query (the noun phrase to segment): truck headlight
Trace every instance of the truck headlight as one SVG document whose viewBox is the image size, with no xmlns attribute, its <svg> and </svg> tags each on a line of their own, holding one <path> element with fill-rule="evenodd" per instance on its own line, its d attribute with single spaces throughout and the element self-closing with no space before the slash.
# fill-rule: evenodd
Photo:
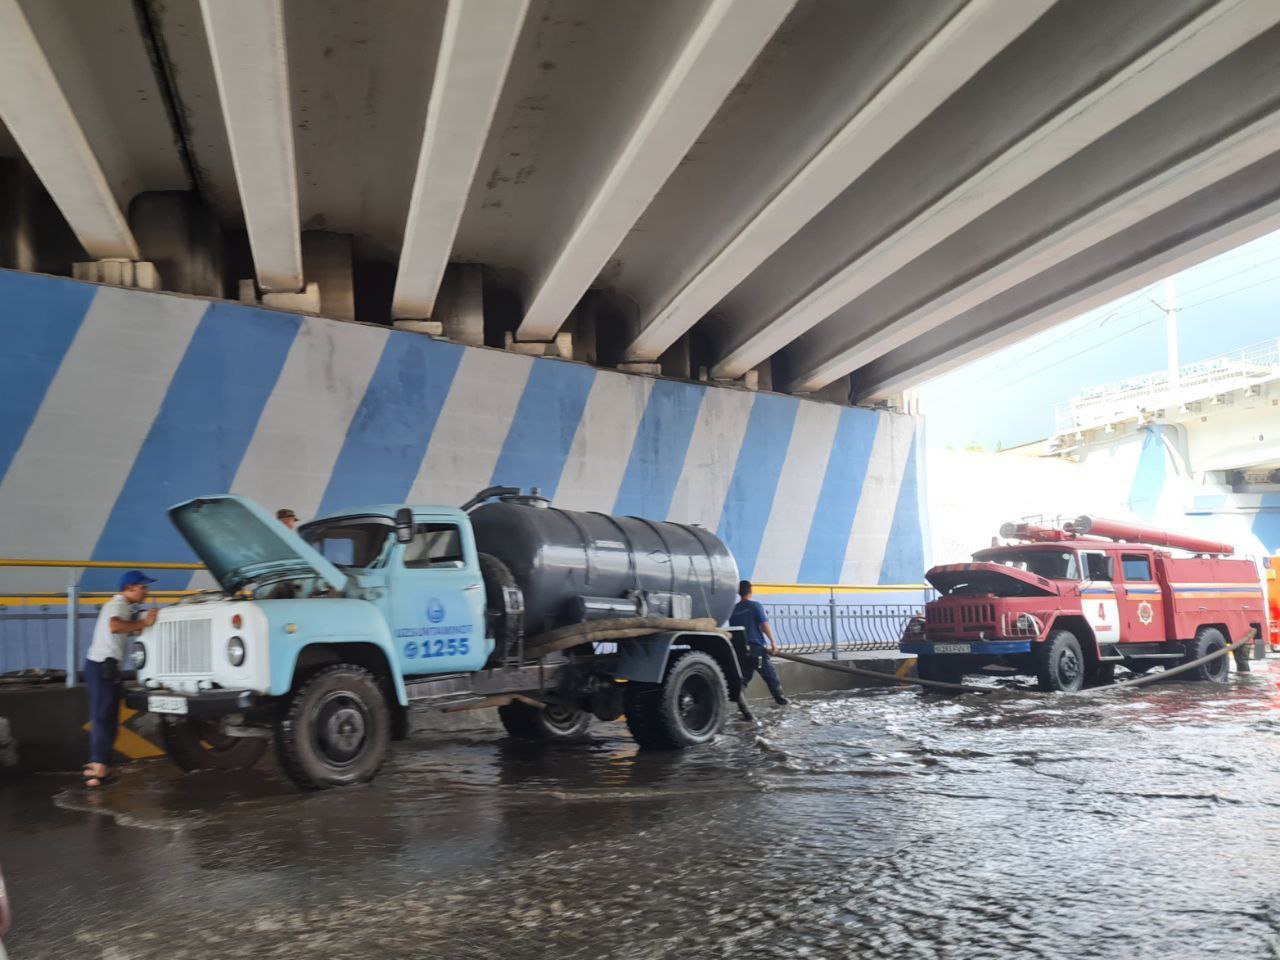
<svg viewBox="0 0 1280 960">
<path fill-rule="evenodd" d="M 924 617 L 913 617 L 908 622 L 904 630 L 904 637 L 911 638 L 915 638 L 924 636 L 926 628 L 926 623 Z"/>
<path fill-rule="evenodd" d="M 140 670 L 145 667 L 147 660 L 147 653 L 145 645 L 142 641 L 134 641 L 131 648 L 130 655 L 135 670 Z"/>
<path fill-rule="evenodd" d="M 242 639 L 237 636 L 232 636 L 227 643 L 227 656 L 231 665 L 235 667 L 239 667 L 243 665 L 246 657 L 246 648 Z"/>
<path fill-rule="evenodd" d="M 1038 636 L 1042 631 L 1042 624 L 1035 616 L 1028 613 L 1021 613 L 1017 617 L 1014 623 L 1015 629 L 1019 635 L 1030 636 Z"/>
</svg>

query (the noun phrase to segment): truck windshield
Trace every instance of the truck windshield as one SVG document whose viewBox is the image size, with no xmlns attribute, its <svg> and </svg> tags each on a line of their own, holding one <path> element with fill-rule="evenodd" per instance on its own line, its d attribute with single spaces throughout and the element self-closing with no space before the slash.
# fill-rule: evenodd
<svg viewBox="0 0 1280 960">
<path fill-rule="evenodd" d="M 1057 551 L 1035 550 L 1036 551 L 1004 552 L 994 555 L 975 556 L 975 559 L 1007 566 L 1026 571 L 1048 579 L 1067 580 L 1075 580 L 1079 578 L 1076 554 L 1072 551 Z"/>
<path fill-rule="evenodd" d="M 306 541 L 338 568 L 367 568 L 376 563 L 381 556 L 388 539 L 394 532 L 393 526 L 387 520 L 367 520 L 359 522 L 345 522 L 316 527 L 310 526 L 301 532 Z"/>
</svg>

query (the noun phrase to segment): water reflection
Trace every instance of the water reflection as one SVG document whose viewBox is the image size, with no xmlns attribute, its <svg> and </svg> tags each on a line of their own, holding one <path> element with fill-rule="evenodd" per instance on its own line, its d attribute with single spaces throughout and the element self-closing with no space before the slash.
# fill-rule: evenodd
<svg viewBox="0 0 1280 960">
<path fill-rule="evenodd" d="M 231 777 L 182 777 L 162 764 L 135 767 L 112 791 L 95 797 L 60 789 L 60 812 L 49 815 L 47 783 L 0 796 L 0 816 L 38 810 L 22 829 L 4 831 L 4 866 L 24 915 L 12 949 L 22 957 L 70 957 L 95 925 L 129 933 L 124 958 L 305 956 L 400 957 L 1116 957 L 1268 956 L 1280 950 L 1273 875 L 1280 839 L 1273 822 L 1280 796 L 1278 675 L 1260 671 L 1219 688 L 1180 683 L 1102 697 L 1044 697 L 1012 686 L 989 696 L 937 698 L 896 691 L 815 695 L 750 727 L 736 720 L 709 748 L 672 755 L 639 753 L 618 724 L 601 724 L 584 744 L 529 745 L 482 727 L 396 745 L 384 774 L 372 786 L 312 795 L 297 794 L 271 767 Z M 77 851 L 71 865 L 47 855 L 51 849 Z"/>
</svg>

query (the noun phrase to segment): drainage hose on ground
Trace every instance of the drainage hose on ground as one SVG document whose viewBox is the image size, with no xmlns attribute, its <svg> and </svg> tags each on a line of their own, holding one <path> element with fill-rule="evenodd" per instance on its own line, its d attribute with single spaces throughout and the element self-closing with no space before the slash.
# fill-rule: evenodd
<svg viewBox="0 0 1280 960">
<path fill-rule="evenodd" d="M 779 652 L 776 657 L 828 670 L 900 684 L 914 684 L 927 688 L 955 692 L 993 693 L 1001 688 L 927 680 L 916 677 L 902 677 L 894 674 L 875 671 L 783 652 Z M 1251 628 L 1243 638 L 1203 657 L 1154 674 L 1149 674 L 1119 683 L 1077 691 L 1084 694 L 1095 694 L 1148 685 L 1165 680 L 1194 669 L 1217 658 L 1230 654 L 1255 639 L 1255 631 Z"/>
</svg>

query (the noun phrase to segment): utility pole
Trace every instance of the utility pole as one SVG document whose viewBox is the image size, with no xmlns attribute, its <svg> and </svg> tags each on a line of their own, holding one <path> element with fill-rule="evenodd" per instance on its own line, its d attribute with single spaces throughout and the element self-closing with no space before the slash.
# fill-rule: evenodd
<svg viewBox="0 0 1280 960">
<path fill-rule="evenodd" d="M 1180 390 L 1180 370 L 1179 361 L 1175 279 L 1171 276 L 1165 279 L 1165 302 L 1168 378 L 1168 391 L 1173 405 L 1177 403 Z"/>
</svg>

